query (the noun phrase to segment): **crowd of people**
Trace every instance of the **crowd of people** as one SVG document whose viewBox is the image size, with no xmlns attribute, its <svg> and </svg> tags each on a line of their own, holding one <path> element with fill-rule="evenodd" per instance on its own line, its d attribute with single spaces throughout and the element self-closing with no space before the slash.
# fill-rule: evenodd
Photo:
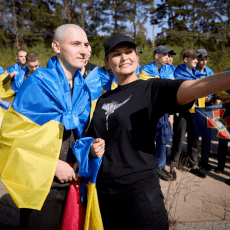
<svg viewBox="0 0 230 230">
<path fill-rule="evenodd" d="M 18 62 L 1 74 L 0 79 L 1 87 L 0 92 L 1 104 L 9 103 L 5 108 L 0 137 L 0 166 L 1 179 L 20 210 L 20 224 L 22 229 L 60 229 L 63 211 L 70 183 L 77 180 L 79 175 L 84 177 L 80 154 L 90 165 L 95 163 L 95 159 L 100 159 L 100 167 L 96 180 L 97 195 L 103 226 L 97 221 L 93 229 L 143 229 L 169 229 L 168 219 L 158 178 L 168 181 L 177 179 L 176 169 L 181 163 L 181 156 L 184 138 L 187 132 L 187 166 L 194 175 L 205 178 L 205 170 L 212 170 L 209 160 L 211 141 L 202 136 L 201 162 L 198 162 L 198 139 L 196 135 L 191 114 L 196 106 L 207 105 L 217 100 L 228 101 L 230 97 L 219 93 L 230 88 L 230 72 L 215 74 L 207 66 L 208 53 L 203 49 L 185 51 L 183 55 L 184 64 L 174 67 L 172 63 L 175 52 L 162 45 L 154 49 L 154 61 L 142 67 L 138 64 L 140 52 L 131 37 L 118 33 L 109 37 L 104 43 L 105 67 L 99 68 L 90 62 L 91 48 L 84 29 L 71 23 L 57 27 L 53 38 L 52 47 L 56 55 L 49 60 L 46 68 L 42 68 L 37 54 L 20 49 L 16 56 Z M 227 152 L 227 142 L 220 141 L 218 151 L 218 166 L 215 170 L 216 173 L 223 173 Z M 170 166 L 170 172 L 166 172 L 167 152 L 167 144 L 172 137 L 172 144 Z M 224 158 L 222 151 L 226 153 Z"/>
</svg>

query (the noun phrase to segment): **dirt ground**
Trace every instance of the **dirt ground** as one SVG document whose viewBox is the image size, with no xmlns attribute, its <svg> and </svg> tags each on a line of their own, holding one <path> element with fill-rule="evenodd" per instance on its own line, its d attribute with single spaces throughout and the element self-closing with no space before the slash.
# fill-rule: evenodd
<svg viewBox="0 0 230 230">
<path fill-rule="evenodd" d="M 169 215 L 169 219 L 172 224 L 187 223 L 214 221 L 230 220 L 230 186 L 224 183 L 226 179 L 230 179 L 230 157 L 228 154 L 225 170 L 223 174 L 216 174 L 213 172 L 207 172 L 207 177 L 203 179 L 196 176 L 186 171 L 176 170 L 177 174 L 177 180 L 175 181 L 168 182 L 160 180 L 161 187 L 165 197 L 165 204 Z M 0 229 L 18 229 L 19 223 L 19 211 L 14 204 L 0 180 Z M 217 164 L 217 159 L 216 155 L 218 143 L 216 142 L 212 142 L 212 149 L 210 159 L 210 164 L 215 167 Z M 168 146 L 168 153 L 170 156 L 170 150 L 171 145 Z M 184 151 L 186 148 L 186 141 L 184 144 Z M 169 171 L 169 165 L 165 168 Z"/>
<path fill-rule="evenodd" d="M 217 174 L 213 171 L 209 172 L 206 171 L 206 178 L 200 178 L 194 175 L 189 172 L 176 169 L 177 175 L 177 180 L 168 182 L 160 180 L 161 187 L 165 198 L 165 205 L 168 212 L 170 221 L 175 224 L 181 223 L 204 222 L 211 221 L 215 221 L 230 220 L 230 186 L 225 183 L 226 179 L 230 179 L 230 150 L 228 153 L 224 174 Z M 210 163 L 213 167 L 217 167 L 217 152 L 218 142 L 212 142 L 212 145 L 210 157 Z M 169 149 L 168 153 L 170 156 L 170 144 L 167 149 Z M 186 143 L 184 143 L 184 152 L 186 149 Z M 165 169 L 169 171 L 169 165 Z"/>
</svg>

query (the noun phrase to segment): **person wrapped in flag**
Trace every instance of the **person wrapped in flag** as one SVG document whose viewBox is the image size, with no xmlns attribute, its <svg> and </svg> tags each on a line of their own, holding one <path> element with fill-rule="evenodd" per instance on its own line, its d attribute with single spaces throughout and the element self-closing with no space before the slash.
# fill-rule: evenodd
<svg viewBox="0 0 230 230">
<path fill-rule="evenodd" d="M 27 54 L 25 58 L 26 62 L 26 64 L 23 69 L 19 70 L 19 66 L 17 72 L 14 71 L 8 74 L 5 72 L 0 78 L 1 85 L 0 88 L 0 97 L 2 101 L 2 103 L 0 103 L 0 118 L 3 119 L 5 112 L 10 106 L 18 90 L 27 77 L 31 75 L 36 69 L 40 67 L 40 62 L 37 54 L 32 52 Z M 14 76 L 14 72 L 17 73 Z M 12 78 L 13 76 L 13 80 L 12 82 Z M 15 65 L 17 66 L 20 64 Z"/>
<path fill-rule="evenodd" d="M 73 24 L 66 24 L 57 28 L 55 32 L 52 47 L 57 56 L 52 57 L 49 61 L 46 68 L 39 68 L 22 84 L 17 93 L 12 105 L 7 111 L 3 120 L 0 138 L 0 169 L 1 179 L 16 204 L 20 209 L 20 220 L 22 229 L 61 229 L 62 216 L 70 182 L 77 180 L 76 172 L 83 176 L 88 175 L 88 179 L 92 182 L 89 190 L 91 200 L 86 204 L 93 208 L 85 210 L 88 222 L 85 229 L 103 229 L 95 193 L 95 178 L 100 162 L 95 160 L 88 163 L 87 151 L 94 139 L 82 139 L 90 119 L 91 108 L 95 100 L 102 94 L 104 85 L 108 88 L 106 81 L 113 82 L 108 75 L 101 80 L 102 76 L 96 66 L 84 80 L 80 71 L 86 64 L 89 44 L 87 36 L 82 28 Z M 99 139 L 96 144 L 103 145 L 104 141 Z"/>
<path fill-rule="evenodd" d="M 6 69 L 5 74 L 0 76 L 0 98 L 9 101 L 13 101 L 14 96 L 14 91 L 10 88 L 14 81 L 14 76 L 18 74 L 26 65 L 26 58 L 27 52 L 23 49 L 18 49 L 16 55 L 16 59 L 19 61 L 14 64 Z"/>
<path fill-rule="evenodd" d="M 15 57 L 18 61 L 14 64 L 6 69 L 7 73 L 10 74 L 8 73 L 13 73 L 13 76 L 18 73 L 25 67 L 26 63 L 26 57 L 27 53 L 26 50 L 22 49 L 18 49 Z"/>
<path fill-rule="evenodd" d="M 23 69 L 18 70 L 18 72 L 14 75 L 13 82 L 12 79 L 12 73 L 8 74 L 5 78 L 1 78 L 1 84 L 2 82 L 0 93 L 0 98 L 2 99 L 6 99 L 6 101 L 9 97 L 13 99 L 11 99 L 12 102 L 15 95 L 22 84 L 33 72 L 40 67 L 40 62 L 39 58 L 37 54 L 33 52 L 29 52 L 25 57 L 26 62 L 24 63 L 26 64 Z"/>
</svg>

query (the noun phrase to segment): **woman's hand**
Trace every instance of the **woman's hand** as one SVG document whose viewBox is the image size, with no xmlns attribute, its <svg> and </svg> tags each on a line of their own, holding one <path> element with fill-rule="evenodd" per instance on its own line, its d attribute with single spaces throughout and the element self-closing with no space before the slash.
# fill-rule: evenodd
<svg viewBox="0 0 230 230">
<path fill-rule="evenodd" d="M 104 154 L 105 150 L 105 141 L 103 139 L 99 138 L 98 138 L 94 140 L 91 145 L 91 154 L 95 157 L 100 157 Z"/>
</svg>

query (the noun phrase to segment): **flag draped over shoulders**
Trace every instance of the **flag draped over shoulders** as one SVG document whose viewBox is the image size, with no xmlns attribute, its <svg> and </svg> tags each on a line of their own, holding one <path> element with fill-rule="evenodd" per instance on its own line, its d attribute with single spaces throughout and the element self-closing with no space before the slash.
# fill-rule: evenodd
<svg viewBox="0 0 230 230">
<path fill-rule="evenodd" d="M 89 120 L 91 100 L 91 93 L 79 70 L 76 73 L 74 77 L 74 85 L 72 99 L 69 85 L 63 69 L 55 56 L 50 61 L 50 68 L 41 68 L 28 78 L 20 88 L 11 107 L 7 111 L 3 120 L 0 136 L 0 144 L 1 148 L 0 161 L 0 169 L 1 179 L 15 203 L 20 208 L 28 208 L 40 210 L 50 189 L 53 179 L 60 152 L 62 141 L 63 128 L 68 129 L 74 129 L 79 139 L 84 136 L 84 131 Z"/>
<path fill-rule="evenodd" d="M 11 73 L 11 72 L 15 71 L 19 73 L 19 72 L 21 69 L 20 65 L 17 61 L 16 63 L 6 69 L 7 73 Z"/>
<path fill-rule="evenodd" d="M 104 91 L 105 92 L 115 89 L 117 87 L 118 83 L 114 75 L 115 74 L 109 73 L 108 73 L 104 67 L 102 67 L 99 69 L 99 73 L 101 81 L 102 87 Z"/>
<path fill-rule="evenodd" d="M 175 69 L 174 74 L 174 78 L 177 79 L 193 80 L 196 80 L 197 78 L 191 70 L 184 64 L 181 64 Z"/>
<path fill-rule="evenodd" d="M 28 67 L 26 66 L 21 70 L 14 76 L 14 80 L 12 86 L 11 84 L 11 89 L 14 90 L 14 93 L 17 93 L 18 90 L 22 84 L 23 83 L 23 79 L 28 70 Z"/>
<path fill-rule="evenodd" d="M 159 77 L 163 79 L 173 79 L 173 69 L 168 65 L 163 65 L 159 73 L 159 71 L 155 63 L 156 62 L 151 62 L 143 67 L 139 77 L 141 79 L 148 79 L 150 77 Z"/>
<path fill-rule="evenodd" d="M 192 69 L 194 70 L 193 71 L 197 78 L 202 78 L 208 76 L 215 74 L 214 73 L 210 68 L 206 66 L 202 72 L 197 69 L 196 67 Z"/>
</svg>

